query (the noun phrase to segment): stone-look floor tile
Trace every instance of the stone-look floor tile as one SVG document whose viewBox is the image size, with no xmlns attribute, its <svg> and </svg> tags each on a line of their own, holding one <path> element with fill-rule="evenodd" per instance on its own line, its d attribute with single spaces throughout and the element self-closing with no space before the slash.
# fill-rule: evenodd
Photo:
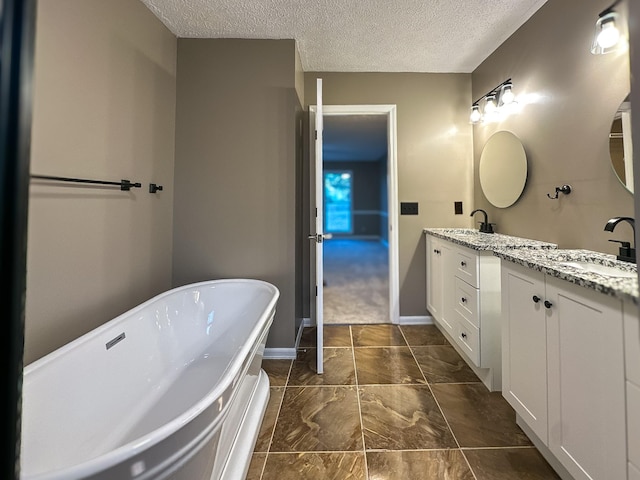
<svg viewBox="0 0 640 480">
<path fill-rule="evenodd" d="M 299 344 L 299 348 L 315 348 L 317 345 L 317 331 L 316 327 L 304 327 Z"/>
<path fill-rule="evenodd" d="M 270 452 L 346 451 L 363 449 L 357 393 L 355 387 L 287 387 L 274 434 Z"/>
<path fill-rule="evenodd" d="M 263 467 L 264 467 L 267 455 L 266 453 L 254 453 L 251 458 L 251 460 L 247 474 L 245 480 L 260 480 L 262 475 Z"/>
<path fill-rule="evenodd" d="M 511 449 L 498 449 L 464 450 L 464 454 L 467 458 L 478 480 L 510 480 L 514 479 L 525 480 L 555 480 L 560 478 L 535 448 L 515 448 Z"/>
<path fill-rule="evenodd" d="M 377 325 L 351 325 L 354 347 L 377 346 L 405 346 L 407 345 L 401 332 L 397 325 L 385 324 Z"/>
<path fill-rule="evenodd" d="M 412 351 L 426 379 L 430 383 L 448 383 L 481 382 L 476 375 L 453 347 L 448 345 L 438 345 L 436 346 L 412 347 Z"/>
<path fill-rule="evenodd" d="M 287 381 L 292 361 L 293 360 L 271 359 L 263 359 L 262 364 L 262 369 L 267 373 L 271 387 L 285 386 Z"/>
<path fill-rule="evenodd" d="M 352 347 L 351 337 L 351 333 L 349 325 L 324 325 L 324 333 L 323 337 L 324 343 L 324 347 Z"/>
<path fill-rule="evenodd" d="M 427 386 L 406 385 L 404 386 L 397 385 L 393 386 L 370 386 L 360 387 L 360 400 L 366 450 L 384 449 L 395 450 L 406 450 L 452 448 L 457 447 L 455 440 Z"/>
<path fill-rule="evenodd" d="M 366 452 L 369 480 L 455 480 L 475 480 L 460 450 L 455 449 L 447 450 Z"/>
<path fill-rule="evenodd" d="M 254 449 L 255 452 L 267 452 L 269 449 L 275 425 L 277 420 L 285 389 L 282 387 L 270 387 L 270 395 L 263 419 L 258 435 Z"/>
<path fill-rule="evenodd" d="M 435 384 L 431 387 L 453 432 L 461 447 L 494 447 L 531 445 L 530 440 L 515 423 L 515 412 L 502 396 L 500 392 L 489 392 L 483 384 Z"/>
<path fill-rule="evenodd" d="M 320 453 L 307 453 L 281 453 L 269 454 L 263 474 L 263 480 L 361 480 L 366 480 L 364 454 L 360 452 Z"/>
<path fill-rule="evenodd" d="M 435 325 L 404 325 L 400 327 L 405 336 L 406 340 L 410 346 L 442 345 L 449 345 L 449 342 Z"/>
<path fill-rule="evenodd" d="M 355 371 L 353 357 L 353 350 L 345 348 L 324 348 L 324 372 L 320 376 L 317 372 L 317 349 L 311 348 L 306 350 L 298 352 L 298 356 L 293 365 L 290 376 L 289 382 L 289 386 L 321 385 L 355 385 Z"/>
<path fill-rule="evenodd" d="M 357 377 L 359 385 L 379 384 L 425 384 L 426 382 L 409 348 L 407 347 L 382 347 L 380 348 L 356 348 L 354 351 L 355 356 Z"/>
<path fill-rule="evenodd" d="M 352 347 L 351 337 L 351 333 L 349 325 L 324 325 L 323 330 L 323 341 L 325 347 Z M 317 327 L 305 327 L 301 336 L 299 348 L 317 348 Z"/>
</svg>

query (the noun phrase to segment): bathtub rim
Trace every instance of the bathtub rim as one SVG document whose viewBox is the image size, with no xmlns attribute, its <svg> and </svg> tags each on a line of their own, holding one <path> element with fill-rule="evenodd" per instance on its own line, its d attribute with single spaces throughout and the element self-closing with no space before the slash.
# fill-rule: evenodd
<svg viewBox="0 0 640 480">
<path fill-rule="evenodd" d="M 265 332 L 271 327 L 280 293 L 276 286 L 263 280 L 244 278 L 227 278 L 192 283 L 170 289 L 153 297 L 97 327 L 24 367 L 23 377 L 42 368 L 67 352 L 109 329 L 113 328 L 152 304 L 174 294 L 199 288 L 227 284 L 247 284 L 264 286 L 271 292 L 272 296 L 255 323 L 255 327 L 234 356 L 220 381 L 204 396 L 191 407 L 167 423 L 135 439 L 117 447 L 101 455 L 61 469 L 38 473 L 28 474 L 28 480 L 64 478 L 58 476 L 69 473 L 90 475 L 124 461 L 163 441 L 173 433 L 187 425 L 196 418 L 229 389 L 242 368 L 247 357 L 254 354 L 258 347 L 257 343 Z M 214 423 L 200 433 L 206 435 L 221 422 L 229 405 L 227 404 Z"/>
</svg>

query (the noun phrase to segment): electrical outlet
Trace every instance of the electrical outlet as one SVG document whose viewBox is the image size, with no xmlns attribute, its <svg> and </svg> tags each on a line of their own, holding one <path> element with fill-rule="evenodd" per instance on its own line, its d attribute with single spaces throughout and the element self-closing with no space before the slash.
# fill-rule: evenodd
<svg viewBox="0 0 640 480">
<path fill-rule="evenodd" d="M 463 202 L 459 201 L 455 201 L 454 204 L 454 214 L 458 215 L 463 214 Z"/>
<path fill-rule="evenodd" d="M 401 202 L 401 206 L 400 213 L 402 215 L 418 215 L 418 202 Z"/>
</svg>

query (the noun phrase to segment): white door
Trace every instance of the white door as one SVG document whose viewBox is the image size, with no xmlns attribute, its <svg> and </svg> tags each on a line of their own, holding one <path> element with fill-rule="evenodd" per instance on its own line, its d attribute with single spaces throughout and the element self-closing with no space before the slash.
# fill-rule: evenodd
<svg viewBox="0 0 640 480">
<path fill-rule="evenodd" d="M 317 373 L 322 375 L 323 371 L 323 259 L 323 242 L 324 238 L 323 229 L 323 187 L 323 121 L 322 88 L 322 79 L 317 79 L 317 98 L 313 129 L 315 141 L 315 164 L 313 170 L 314 194 L 315 222 L 315 232 L 308 236 L 313 242 L 315 253 L 315 308 L 313 312 L 317 329 Z"/>
</svg>

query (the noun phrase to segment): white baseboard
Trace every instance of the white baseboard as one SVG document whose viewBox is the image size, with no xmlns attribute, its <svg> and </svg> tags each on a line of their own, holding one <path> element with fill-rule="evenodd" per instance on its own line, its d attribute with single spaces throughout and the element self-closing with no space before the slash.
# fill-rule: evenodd
<svg viewBox="0 0 640 480">
<path fill-rule="evenodd" d="M 296 348 L 265 348 L 263 359 L 296 359 Z"/>
<path fill-rule="evenodd" d="M 430 325 L 435 323 L 432 316 L 426 315 L 428 316 L 399 316 L 399 325 Z"/>
</svg>

